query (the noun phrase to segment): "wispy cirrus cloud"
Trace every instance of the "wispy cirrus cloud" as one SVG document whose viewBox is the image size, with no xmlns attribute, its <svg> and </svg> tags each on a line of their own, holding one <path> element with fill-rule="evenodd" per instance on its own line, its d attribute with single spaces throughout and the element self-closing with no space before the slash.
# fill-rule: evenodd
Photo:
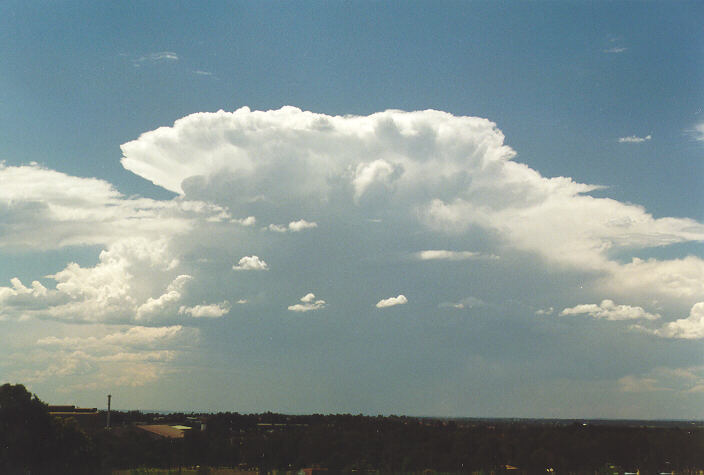
<svg viewBox="0 0 704 475">
<path fill-rule="evenodd" d="M 132 60 L 132 62 L 135 67 L 139 67 L 144 64 L 166 63 L 179 61 L 181 59 L 177 53 L 169 51 L 162 51 L 160 52 L 156 52 L 140 56 Z"/>
</svg>

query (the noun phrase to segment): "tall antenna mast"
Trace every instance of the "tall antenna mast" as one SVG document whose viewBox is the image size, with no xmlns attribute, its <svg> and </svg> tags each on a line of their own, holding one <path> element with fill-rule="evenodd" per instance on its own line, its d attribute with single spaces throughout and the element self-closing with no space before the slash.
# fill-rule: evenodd
<svg viewBox="0 0 704 475">
<path fill-rule="evenodd" d="M 107 429 L 110 429 L 111 401 L 111 399 L 112 395 L 108 394 L 107 396 L 108 400 L 107 413 Z"/>
</svg>

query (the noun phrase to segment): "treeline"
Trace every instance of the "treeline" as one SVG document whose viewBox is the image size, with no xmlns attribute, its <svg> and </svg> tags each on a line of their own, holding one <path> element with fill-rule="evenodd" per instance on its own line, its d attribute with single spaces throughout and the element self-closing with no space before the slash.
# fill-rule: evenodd
<svg viewBox="0 0 704 475">
<path fill-rule="evenodd" d="M 606 469 L 647 473 L 671 472 L 684 473 L 704 469 L 704 427 L 683 424 L 679 427 L 630 427 L 622 425 L 542 424 L 521 422 L 463 422 L 391 416 L 335 415 L 292 416 L 268 413 L 248 415 L 229 413 L 202 415 L 198 418 L 206 425 L 202 431 L 197 425 L 181 439 L 157 438 L 136 427 L 134 422 L 148 422 L 156 416 L 134 412 L 113 414 L 116 427 L 109 431 L 102 429 L 83 431 L 75 423 L 57 420 L 48 415 L 45 405 L 21 386 L 0 386 L 0 473 L 107 473 L 111 470 L 144 467 L 172 468 L 182 466 L 236 467 L 263 471 L 288 470 L 317 466 L 333 472 L 361 471 L 410 472 L 431 469 L 444 472 L 507 471 L 507 466 L 519 468 L 522 473 L 544 473 L 549 469 L 562 473 L 595 473 Z M 186 414 L 164 416 L 163 424 L 186 420 Z"/>
<path fill-rule="evenodd" d="M 656 428 L 574 424 L 568 425 L 529 424 L 521 422 L 490 422 L 462 423 L 404 417 L 375 417 L 347 415 L 288 416 L 271 414 L 256 416 L 224 413 L 210 417 L 205 432 L 193 432 L 184 441 L 184 456 L 191 460 L 200 460 L 209 465 L 236 465 L 241 463 L 266 470 L 303 467 L 316 465 L 339 471 L 364 470 L 379 470 L 387 472 L 406 472 L 427 469 L 449 472 L 462 472 L 484 470 L 502 471 L 509 465 L 528 472 L 544 472 L 550 468 L 560 472 L 595 472 L 612 465 L 627 471 L 646 473 L 691 471 L 704 468 L 704 430 L 700 428 Z"/>
</svg>

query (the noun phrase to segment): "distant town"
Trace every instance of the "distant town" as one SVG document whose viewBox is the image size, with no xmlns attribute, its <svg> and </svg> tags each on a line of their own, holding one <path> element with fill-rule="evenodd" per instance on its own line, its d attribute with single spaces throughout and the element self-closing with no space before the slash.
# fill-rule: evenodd
<svg viewBox="0 0 704 475">
<path fill-rule="evenodd" d="M 142 473 L 159 474 L 182 473 L 223 475 L 278 473 L 310 475 L 324 473 L 554 473 L 671 473 L 692 474 L 704 471 L 704 421 L 668 421 L 446 418 L 336 414 L 289 415 L 268 412 L 259 414 L 219 413 L 167 413 L 84 408 L 71 405 L 47 405 L 20 385 L 5 384 L 0 389 L 0 474 L 76 473 L 124 475 Z"/>
</svg>

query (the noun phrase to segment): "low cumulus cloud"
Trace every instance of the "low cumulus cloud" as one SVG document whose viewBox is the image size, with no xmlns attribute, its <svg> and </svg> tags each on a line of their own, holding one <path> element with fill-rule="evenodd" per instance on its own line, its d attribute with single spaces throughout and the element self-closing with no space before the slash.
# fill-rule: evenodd
<svg viewBox="0 0 704 475">
<path fill-rule="evenodd" d="M 192 345 L 198 342 L 199 332 L 195 329 L 176 325 L 164 327 L 146 327 L 138 326 L 116 331 L 99 336 L 77 337 L 46 337 L 38 339 L 34 347 L 23 354 L 11 354 L 6 362 L 11 367 L 19 367 L 12 372 L 12 376 L 29 383 L 51 381 L 58 390 L 69 390 L 62 381 L 72 381 L 75 386 L 85 389 L 112 388 L 123 386 L 130 387 L 142 386 L 155 381 L 164 375 L 174 371 L 173 364 L 190 351 Z"/>
<path fill-rule="evenodd" d="M 189 315 L 195 318 L 220 318 L 229 312 L 231 308 L 229 301 L 224 301 L 220 303 L 210 304 L 202 304 L 189 307 L 185 306 L 181 306 L 179 309 L 179 314 L 184 314 Z"/>
<path fill-rule="evenodd" d="M 184 306 L 186 290 L 194 280 L 192 276 L 178 273 L 179 261 L 173 254 L 168 241 L 136 238 L 116 242 L 100 253 L 97 264 L 92 267 L 83 267 L 76 263 L 70 263 L 62 270 L 47 277 L 55 282 L 55 289 L 48 289 L 36 280 L 29 288 L 18 279 L 12 279 L 11 286 L 0 286 L 0 317 L 17 319 L 30 318 L 46 318 L 70 322 L 108 322 L 117 323 L 140 322 L 163 322 L 177 319 L 178 314 L 198 317 L 224 310 L 225 306 L 218 304 L 190 307 Z"/>
<path fill-rule="evenodd" d="M 587 315 L 596 319 L 602 319 L 615 321 L 618 320 L 631 320 L 638 319 L 655 320 L 660 318 L 660 314 L 653 314 L 645 311 L 642 307 L 626 305 L 617 305 L 613 300 L 605 299 L 599 304 L 584 304 L 569 308 L 565 308 L 560 314 L 561 316 L 576 315 Z"/>
<path fill-rule="evenodd" d="M 704 338 L 704 302 L 699 302 L 692 306 L 688 317 L 679 319 L 668 323 L 660 329 L 654 332 L 656 335 L 667 338 L 692 339 L 700 339 Z"/>
<path fill-rule="evenodd" d="M 416 256 L 419 260 L 440 260 L 457 261 L 474 259 L 485 258 L 497 258 L 497 256 L 491 255 L 484 255 L 478 252 L 468 251 L 433 250 L 425 250 L 417 253 Z"/>
<path fill-rule="evenodd" d="M 322 309 L 327 305 L 325 301 L 321 299 L 317 299 L 313 293 L 308 293 L 300 299 L 300 303 L 288 306 L 288 310 L 299 313 Z"/>
<path fill-rule="evenodd" d="M 298 232 L 302 231 L 306 229 L 316 228 L 318 226 L 316 222 L 310 222 L 303 219 L 291 222 L 287 225 L 271 224 L 267 227 L 271 231 L 282 233 L 291 232 Z"/>
<path fill-rule="evenodd" d="M 439 307 L 443 308 L 466 309 L 470 309 L 478 307 L 482 307 L 488 305 L 483 300 L 476 297 L 471 296 L 462 299 L 456 302 L 444 302 L 439 305 Z"/>
<path fill-rule="evenodd" d="M 255 255 L 250 256 L 245 256 L 241 258 L 237 264 L 233 266 L 234 270 L 244 271 L 261 270 L 269 270 L 269 266 L 266 262 Z"/>
<path fill-rule="evenodd" d="M 648 141 L 650 141 L 652 138 L 651 134 L 643 137 L 640 137 L 633 135 L 632 136 L 622 137 L 618 139 L 619 144 L 620 143 L 640 143 Z"/>
<path fill-rule="evenodd" d="M 611 54 L 619 54 L 624 52 L 627 51 L 627 47 L 614 47 L 603 50 L 604 53 Z"/>
<path fill-rule="evenodd" d="M 388 299 L 383 299 L 376 303 L 376 308 L 386 308 L 399 305 L 403 305 L 407 303 L 408 299 L 402 294 L 401 294 L 396 297 L 386 298 Z"/>
</svg>

